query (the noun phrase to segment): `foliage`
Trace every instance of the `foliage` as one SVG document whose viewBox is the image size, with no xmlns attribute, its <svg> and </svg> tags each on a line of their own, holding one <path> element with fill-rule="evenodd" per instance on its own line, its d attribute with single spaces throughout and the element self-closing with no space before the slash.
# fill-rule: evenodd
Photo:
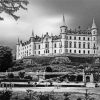
<svg viewBox="0 0 100 100">
<path fill-rule="evenodd" d="M 26 10 L 28 9 L 26 7 L 29 2 L 27 1 L 29 0 L 0 0 L 0 13 L 4 12 L 10 15 L 16 20 L 18 20 L 20 17 L 16 15 L 15 16 L 15 12 L 19 11 L 20 8 Z M 4 18 L 0 17 L 0 20 L 4 20 Z"/>
<path fill-rule="evenodd" d="M 10 99 L 12 95 L 12 91 L 7 90 L 5 91 L 0 91 L 0 100 L 10 100 Z"/>
<path fill-rule="evenodd" d="M 10 78 L 14 78 L 14 74 L 12 73 L 8 73 L 7 77 Z"/>
<path fill-rule="evenodd" d="M 2 72 L 8 70 L 8 68 L 12 67 L 12 51 L 9 47 L 5 46 L 0 46 L 0 72 Z"/>
<path fill-rule="evenodd" d="M 32 78 L 29 74 L 28 76 L 23 77 L 26 79 L 32 80 Z"/>
<path fill-rule="evenodd" d="M 78 100 L 82 100 L 79 96 L 77 99 Z"/>
<path fill-rule="evenodd" d="M 20 78 L 24 78 L 25 74 L 25 72 L 19 72 L 18 74 Z"/>
<path fill-rule="evenodd" d="M 51 64 L 66 64 L 71 62 L 69 58 L 67 57 L 56 57 L 52 62 L 51 60 Z"/>
<path fill-rule="evenodd" d="M 70 95 L 72 94 L 68 93 L 64 93 L 64 98 L 65 96 L 64 100 L 70 100 Z"/>
</svg>

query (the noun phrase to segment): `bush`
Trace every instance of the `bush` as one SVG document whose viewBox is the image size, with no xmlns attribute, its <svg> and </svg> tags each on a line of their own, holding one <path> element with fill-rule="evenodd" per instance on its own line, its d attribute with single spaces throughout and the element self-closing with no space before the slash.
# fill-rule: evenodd
<svg viewBox="0 0 100 100">
<path fill-rule="evenodd" d="M 0 91 L 0 100 L 10 100 L 10 99 L 12 95 L 12 91 L 7 90 L 5 91 Z"/>
<path fill-rule="evenodd" d="M 14 78 L 14 74 L 12 73 L 8 73 L 7 77 L 10 78 Z"/>
<path fill-rule="evenodd" d="M 71 63 L 71 60 L 67 57 L 56 57 L 55 59 L 51 61 L 51 64 L 64 64 Z"/>
<path fill-rule="evenodd" d="M 24 78 L 25 74 L 25 72 L 19 72 L 18 74 L 20 78 Z"/>
</svg>

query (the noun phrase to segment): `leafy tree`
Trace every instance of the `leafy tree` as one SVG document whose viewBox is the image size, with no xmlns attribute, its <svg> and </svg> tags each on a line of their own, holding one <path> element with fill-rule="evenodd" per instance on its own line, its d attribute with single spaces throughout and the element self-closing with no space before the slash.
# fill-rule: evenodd
<svg viewBox="0 0 100 100">
<path fill-rule="evenodd" d="M 65 96 L 64 100 L 70 100 L 70 95 L 72 94 L 68 93 L 64 93 L 64 98 Z"/>
<path fill-rule="evenodd" d="M 12 67 L 12 51 L 9 47 L 5 46 L 0 46 L 0 73 L 2 71 L 3 72 L 7 70 L 8 70 L 8 68 Z"/>
<path fill-rule="evenodd" d="M 12 73 L 8 73 L 8 76 L 6 77 L 10 78 L 14 78 L 14 74 Z"/>
<path fill-rule="evenodd" d="M 18 20 L 20 17 L 14 14 L 15 12 L 19 11 L 20 8 L 26 10 L 28 9 L 26 7 L 29 2 L 27 1 L 29 0 L 0 0 L 0 13 L 4 12 L 10 15 L 16 20 Z M 4 20 L 4 18 L 0 17 L 0 20 Z"/>
<path fill-rule="evenodd" d="M 78 100 L 82 100 L 79 96 L 77 99 Z"/>
<path fill-rule="evenodd" d="M 25 72 L 19 72 L 18 74 L 20 78 L 24 78 L 25 74 Z"/>
<path fill-rule="evenodd" d="M 5 91 L 0 91 L 0 100 L 10 100 L 10 99 L 12 95 L 12 91 L 7 90 Z"/>
</svg>

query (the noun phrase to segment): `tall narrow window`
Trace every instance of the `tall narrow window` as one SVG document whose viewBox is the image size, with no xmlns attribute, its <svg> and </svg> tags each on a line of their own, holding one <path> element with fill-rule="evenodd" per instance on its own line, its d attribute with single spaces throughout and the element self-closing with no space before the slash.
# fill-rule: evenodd
<svg viewBox="0 0 100 100">
<path fill-rule="evenodd" d="M 74 48 L 76 48 L 76 42 L 74 42 Z"/>
<path fill-rule="evenodd" d="M 84 55 L 85 54 L 85 50 L 83 50 Z"/>
<path fill-rule="evenodd" d="M 70 40 L 69 47 L 70 48 L 72 48 L 72 42 Z"/>
<path fill-rule="evenodd" d="M 54 50 L 54 53 L 56 53 L 56 50 Z"/>
<path fill-rule="evenodd" d="M 76 37 L 74 37 L 74 40 L 76 40 Z"/>
<path fill-rule="evenodd" d="M 40 45 L 38 47 L 40 50 Z"/>
<path fill-rule="evenodd" d="M 88 43 L 88 49 L 90 49 L 90 43 Z"/>
<path fill-rule="evenodd" d="M 81 48 L 81 42 L 79 42 L 79 48 Z"/>
<path fill-rule="evenodd" d="M 81 40 L 81 37 L 79 37 L 79 40 Z"/>
<path fill-rule="evenodd" d="M 90 51 L 88 49 L 88 54 L 90 54 Z"/>
<path fill-rule="evenodd" d="M 49 43 L 46 43 L 45 46 L 45 48 L 49 48 Z"/>
<path fill-rule="evenodd" d="M 72 52 L 70 49 L 70 54 Z"/>
<path fill-rule="evenodd" d="M 79 53 L 81 53 L 81 50 L 79 50 Z"/>
<path fill-rule="evenodd" d="M 72 39 L 71 35 L 70 37 L 70 41 Z"/>
<path fill-rule="evenodd" d="M 65 48 L 68 48 L 68 41 L 65 41 Z"/>
<path fill-rule="evenodd" d="M 85 40 L 85 37 L 83 37 L 83 40 Z"/>
<path fill-rule="evenodd" d="M 85 42 L 83 42 L 83 48 L 85 48 Z"/>
<path fill-rule="evenodd" d="M 74 53 L 76 53 L 76 50 L 74 50 Z"/>
<path fill-rule="evenodd" d="M 56 42 L 54 45 L 54 48 L 56 48 Z"/>
</svg>

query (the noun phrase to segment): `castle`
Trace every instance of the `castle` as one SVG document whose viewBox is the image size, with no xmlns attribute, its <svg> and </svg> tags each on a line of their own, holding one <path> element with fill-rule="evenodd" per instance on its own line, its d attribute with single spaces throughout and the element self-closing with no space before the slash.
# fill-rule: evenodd
<svg viewBox="0 0 100 100">
<path fill-rule="evenodd" d="M 43 35 L 40 37 L 36 35 L 37 36 L 34 36 L 34 32 L 32 32 L 32 36 L 30 37 L 29 41 L 23 42 L 18 39 L 18 43 L 16 45 L 16 60 L 21 59 L 25 57 L 32 56 L 53 56 L 65 54 L 69 54 L 84 55 L 97 55 L 98 53 L 98 48 L 97 35 L 98 35 L 97 31 L 97 27 L 95 23 L 95 21 L 93 18 L 93 22 L 91 28 L 89 28 L 85 30 L 82 30 L 79 26 L 79 28 L 74 30 L 70 29 L 69 30 L 66 24 L 64 15 L 63 14 L 63 18 L 62 25 L 60 27 L 60 33 L 58 36 L 54 35 L 56 36 L 51 35 L 50 37 L 48 33 L 47 33 L 44 35 Z"/>
</svg>

